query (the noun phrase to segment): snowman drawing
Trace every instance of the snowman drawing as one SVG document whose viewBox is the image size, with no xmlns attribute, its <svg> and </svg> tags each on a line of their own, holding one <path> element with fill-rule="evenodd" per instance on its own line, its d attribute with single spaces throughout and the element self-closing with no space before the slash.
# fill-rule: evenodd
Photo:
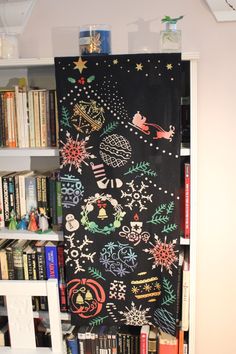
<svg viewBox="0 0 236 354">
<path fill-rule="evenodd" d="M 65 226 L 67 231 L 71 232 L 75 231 L 79 228 L 80 224 L 79 223 L 75 218 L 73 214 L 67 214 L 66 219 L 66 224 Z"/>
</svg>

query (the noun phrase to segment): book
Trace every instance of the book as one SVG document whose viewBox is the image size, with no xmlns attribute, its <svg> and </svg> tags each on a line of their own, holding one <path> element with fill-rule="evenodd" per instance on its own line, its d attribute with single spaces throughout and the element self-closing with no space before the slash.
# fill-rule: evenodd
<svg viewBox="0 0 236 354">
<path fill-rule="evenodd" d="M 73 334 L 75 333 L 70 333 L 72 334 L 66 335 L 66 339 L 67 349 L 68 354 L 78 354 L 78 341 L 75 335 Z"/>
<path fill-rule="evenodd" d="M 158 345 L 158 331 L 157 327 L 151 326 L 150 325 L 150 329 L 148 337 L 148 354 L 155 354 L 157 353 Z"/>
<path fill-rule="evenodd" d="M 184 331 L 188 331 L 189 327 L 189 307 L 190 297 L 189 299 L 190 293 L 190 273 L 189 264 L 190 266 L 189 259 L 189 250 L 187 249 L 186 248 L 184 256 L 183 269 L 182 289 L 182 317 L 181 324 L 182 322 L 181 329 Z"/>
<path fill-rule="evenodd" d="M 141 327 L 140 334 L 140 354 L 148 354 L 148 338 L 150 329 L 150 325 L 144 325 Z"/>
<path fill-rule="evenodd" d="M 78 331 L 77 335 L 78 341 L 80 352 L 80 354 L 86 354 L 85 349 L 85 343 L 86 335 L 85 337 L 86 329 L 88 327 L 84 326 L 80 326 L 78 329 Z"/>
<path fill-rule="evenodd" d="M 45 257 L 46 269 L 46 273 L 47 279 L 49 279 L 53 278 L 59 280 L 59 275 L 58 260 L 57 249 L 57 245 L 55 242 L 49 241 L 45 243 Z"/>
<path fill-rule="evenodd" d="M 24 278 L 27 280 L 37 280 L 37 276 L 36 251 L 34 246 L 34 242 L 29 241 L 23 251 L 23 260 L 24 274 Z M 33 310 L 35 311 L 40 309 L 39 302 L 39 297 L 33 296 L 32 298 L 32 302 Z"/>
<path fill-rule="evenodd" d="M 8 183 L 8 179 L 7 177 L 9 173 L 8 174 L 4 174 L 2 177 L 2 188 L 3 202 L 4 220 L 6 226 L 8 226 L 10 218 L 10 209 L 9 192 Z"/>
<path fill-rule="evenodd" d="M 10 346 L 10 340 L 9 331 L 8 318 L 5 316 L 1 316 L 0 321 L 0 347 L 6 346 Z"/>
<path fill-rule="evenodd" d="M 185 214 L 184 212 L 185 217 L 184 232 L 184 237 L 186 238 L 190 238 L 190 163 L 185 163 L 184 165 L 185 187 L 184 192 L 185 210 Z"/>
<path fill-rule="evenodd" d="M 17 240 L 15 244 L 13 244 L 13 250 L 12 248 L 13 258 L 13 263 L 14 267 L 15 279 L 20 280 L 24 280 L 24 274 L 23 255 L 23 250 L 29 242 L 28 240 L 24 240 L 20 239 L 22 240 Z"/>
<path fill-rule="evenodd" d="M 6 246 L 5 250 L 6 249 L 7 262 L 8 268 L 8 279 L 11 280 L 15 280 L 16 278 L 14 265 L 13 254 L 13 247 L 17 240 L 13 240 Z"/>
<path fill-rule="evenodd" d="M 40 280 L 45 280 L 47 279 L 46 272 L 45 252 L 44 245 L 45 245 L 45 241 L 41 240 L 36 242 L 35 241 L 34 247 L 35 245 L 36 254 L 37 274 L 37 279 Z M 39 299 L 39 306 L 40 310 L 45 311 L 48 309 L 47 299 L 48 298 L 44 296 L 40 296 Z"/>
<path fill-rule="evenodd" d="M 178 354 L 178 339 L 175 337 L 169 334 L 162 331 L 161 331 L 158 338 L 158 354 Z"/>
<path fill-rule="evenodd" d="M 4 280 L 8 280 L 9 278 L 8 265 L 7 258 L 7 254 L 6 247 L 13 241 L 11 240 L 6 240 L 2 239 L 4 240 L 0 240 L 0 271 L 1 279 Z"/>
<path fill-rule="evenodd" d="M 37 208 L 37 190 L 36 179 L 36 175 L 35 173 L 32 175 L 25 175 L 25 193 L 26 209 L 26 213 L 30 213 L 32 210 L 36 210 Z"/>
<path fill-rule="evenodd" d="M 5 198 L 4 194 L 3 179 L 4 176 L 9 174 L 10 172 L 3 171 L 1 172 L 0 173 L 0 228 L 6 227 L 5 226 L 4 208 L 4 202 L 5 204 L 4 198 Z M 9 202 L 7 197 L 7 202 L 8 208 L 9 210 Z M 7 190 L 6 193 L 8 193 L 8 186 L 6 186 Z"/>
<path fill-rule="evenodd" d="M 184 354 L 184 332 L 180 327 L 178 334 L 178 354 Z"/>
<path fill-rule="evenodd" d="M 58 259 L 59 279 L 59 284 L 60 304 L 60 308 L 62 312 L 66 312 L 68 308 L 67 305 L 67 294 L 66 289 L 65 270 L 65 265 L 64 252 L 64 248 L 63 243 L 59 243 L 57 248 L 58 254 Z"/>
<path fill-rule="evenodd" d="M 30 176 L 35 172 L 31 171 L 21 171 L 23 172 L 19 173 L 19 190 L 20 206 L 20 210 L 21 218 L 22 218 L 26 215 L 27 211 L 26 198 L 26 194 L 25 179 L 29 176 Z"/>
<path fill-rule="evenodd" d="M 40 143 L 41 147 L 46 147 L 47 145 L 47 120 L 46 101 L 46 91 L 45 89 L 43 90 L 39 90 L 38 95 L 39 93 L 39 109 L 40 135 Z"/>
</svg>

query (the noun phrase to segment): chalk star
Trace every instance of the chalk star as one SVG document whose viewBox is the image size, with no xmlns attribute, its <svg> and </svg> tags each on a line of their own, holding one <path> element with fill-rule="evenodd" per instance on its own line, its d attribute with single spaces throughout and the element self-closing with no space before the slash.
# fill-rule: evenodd
<svg viewBox="0 0 236 354">
<path fill-rule="evenodd" d="M 137 71 L 141 71 L 143 69 L 143 65 L 141 63 L 137 64 L 139 63 L 136 64 L 136 69 Z"/>
<path fill-rule="evenodd" d="M 173 65 L 171 64 L 167 64 L 166 66 L 167 70 L 172 70 L 173 69 Z"/>
<path fill-rule="evenodd" d="M 75 65 L 74 69 L 78 69 L 81 74 L 83 70 L 83 69 L 87 68 L 85 64 L 87 63 L 87 61 L 83 61 L 80 56 L 77 62 L 73 62 L 76 66 Z"/>
<path fill-rule="evenodd" d="M 114 59 L 113 62 L 114 65 L 118 64 L 118 59 Z"/>
</svg>

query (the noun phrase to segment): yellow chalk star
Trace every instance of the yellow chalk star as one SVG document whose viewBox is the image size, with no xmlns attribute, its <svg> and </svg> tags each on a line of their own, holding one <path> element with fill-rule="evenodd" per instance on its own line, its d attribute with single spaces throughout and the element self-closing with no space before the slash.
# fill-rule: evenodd
<svg viewBox="0 0 236 354">
<path fill-rule="evenodd" d="M 118 64 L 118 59 L 114 59 L 113 62 L 113 64 Z"/>
<path fill-rule="evenodd" d="M 138 64 L 136 64 L 136 69 L 137 71 L 141 71 L 143 69 L 143 65 L 140 63 Z"/>
<path fill-rule="evenodd" d="M 80 56 L 77 62 L 73 62 L 76 66 L 75 65 L 74 69 L 78 69 L 80 72 L 81 74 L 83 70 L 83 69 L 87 68 L 85 64 L 87 63 L 87 61 L 83 61 L 81 58 Z"/>
<path fill-rule="evenodd" d="M 171 64 L 167 64 L 166 66 L 167 70 L 172 70 L 173 69 L 173 65 Z"/>
</svg>

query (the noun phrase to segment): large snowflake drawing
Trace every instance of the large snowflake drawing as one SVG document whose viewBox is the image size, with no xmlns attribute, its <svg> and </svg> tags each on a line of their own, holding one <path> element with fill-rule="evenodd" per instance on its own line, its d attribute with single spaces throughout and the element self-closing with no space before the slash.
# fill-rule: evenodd
<svg viewBox="0 0 236 354">
<path fill-rule="evenodd" d="M 67 165 L 69 165 L 69 170 L 70 172 L 73 165 L 81 175 L 82 171 L 81 167 L 82 163 L 87 164 L 86 160 L 95 158 L 96 157 L 87 150 L 92 149 L 91 145 L 89 148 L 87 145 L 89 138 L 89 136 L 84 139 L 78 141 L 79 137 L 79 133 L 76 137 L 76 141 L 71 136 L 69 132 L 67 132 L 66 135 L 66 142 L 61 141 L 62 147 L 60 150 L 62 159 L 61 169 L 62 168 Z"/>
<path fill-rule="evenodd" d="M 139 211 L 145 210 L 148 208 L 144 205 L 148 202 L 152 202 L 152 198 L 153 194 L 147 194 L 147 190 L 146 190 L 149 186 L 144 184 L 142 180 L 140 184 L 136 183 L 136 185 L 133 179 L 131 182 L 127 182 L 126 184 L 128 187 L 126 191 L 121 190 L 121 198 L 126 198 L 127 204 L 125 204 L 131 211 L 135 207 L 139 207 Z"/>
<path fill-rule="evenodd" d="M 150 254 L 152 256 L 151 257 L 147 259 L 153 259 L 154 263 L 152 267 L 153 269 L 158 267 L 159 265 L 161 268 L 162 272 L 165 267 L 171 276 L 172 274 L 172 266 L 177 267 L 175 263 L 176 262 L 178 261 L 178 256 L 177 258 L 176 253 L 178 253 L 178 250 L 174 250 L 175 245 L 177 240 L 176 239 L 167 243 L 167 239 L 166 235 L 163 243 L 161 240 L 157 235 L 154 236 L 155 240 L 155 246 L 153 243 L 149 242 L 149 244 L 153 247 L 149 249 L 144 249 L 143 251 Z"/>
<path fill-rule="evenodd" d="M 124 318 L 120 320 L 123 321 L 124 321 L 126 325 L 141 326 L 147 324 L 151 324 L 148 319 L 152 316 L 146 314 L 149 312 L 150 308 L 148 308 L 142 309 L 142 305 L 138 306 L 140 307 L 138 309 L 134 303 L 135 302 L 131 302 L 131 309 L 130 309 L 127 307 L 124 308 L 128 311 L 119 311 L 120 314 L 124 316 Z"/>
<path fill-rule="evenodd" d="M 85 235 L 82 241 L 76 239 L 75 237 L 75 233 L 70 234 L 72 235 L 66 235 L 64 236 L 65 240 L 65 246 L 66 246 L 64 251 L 66 255 L 65 260 L 65 264 L 69 264 L 71 266 L 69 267 L 74 267 L 74 272 L 75 274 L 79 272 L 85 272 L 84 264 L 88 262 L 93 263 L 94 263 L 94 257 L 96 254 L 96 252 L 90 253 L 89 252 L 88 244 L 93 244 L 93 241 L 88 239 L 89 238 Z"/>
</svg>

